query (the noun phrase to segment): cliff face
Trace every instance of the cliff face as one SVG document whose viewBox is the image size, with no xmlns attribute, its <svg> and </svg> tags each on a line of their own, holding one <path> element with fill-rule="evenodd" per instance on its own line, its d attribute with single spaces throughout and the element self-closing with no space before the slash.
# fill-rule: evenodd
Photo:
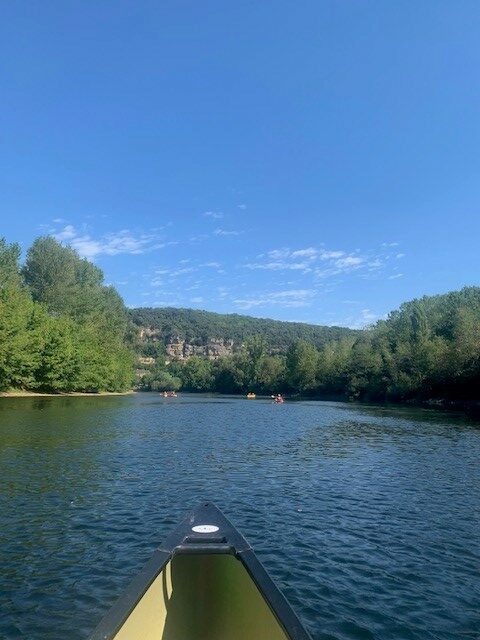
<svg viewBox="0 0 480 640">
<path fill-rule="evenodd" d="M 212 337 L 207 339 L 203 344 L 193 344 L 177 336 L 172 336 L 165 341 L 160 330 L 149 327 L 142 327 L 139 333 L 140 339 L 144 342 L 165 342 L 165 347 L 167 360 L 185 360 L 192 356 L 201 356 L 213 360 L 226 356 L 231 356 L 234 352 L 234 341 L 226 339 Z"/>
<path fill-rule="evenodd" d="M 168 358 L 183 360 L 195 355 L 205 357 L 212 360 L 215 360 L 221 357 L 228 356 L 233 354 L 233 341 L 214 338 L 209 338 L 205 344 L 201 345 L 197 345 L 191 344 L 186 341 L 176 337 L 166 344 L 166 353 Z"/>
</svg>

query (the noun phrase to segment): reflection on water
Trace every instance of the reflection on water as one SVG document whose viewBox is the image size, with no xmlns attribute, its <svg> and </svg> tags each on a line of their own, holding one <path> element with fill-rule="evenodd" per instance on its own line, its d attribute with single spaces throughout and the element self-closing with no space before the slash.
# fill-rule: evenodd
<svg viewBox="0 0 480 640">
<path fill-rule="evenodd" d="M 268 401 L 184 396 L 169 400 L 150 393 L 129 397 L 0 399 L 0 564 L 0 638 L 85 639 L 102 614 L 185 511 L 204 499 L 214 500 L 249 538 L 265 565 L 292 602 L 315 639 L 474 639 L 480 628 L 479 560 L 480 490 L 480 433 L 479 424 L 462 416 L 427 410 L 356 406 L 339 403 L 300 402 L 275 405 Z"/>
</svg>

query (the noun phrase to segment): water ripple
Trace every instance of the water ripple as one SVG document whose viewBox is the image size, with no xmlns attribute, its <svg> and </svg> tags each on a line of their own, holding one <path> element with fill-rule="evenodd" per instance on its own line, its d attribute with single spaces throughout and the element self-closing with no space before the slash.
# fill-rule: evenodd
<svg viewBox="0 0 480 640">
<path fill-rule="evenodd" d="M 285 593 L 316 640 L 445 640 L 478 638 L 480 626 L 479 546 L 480 514 L 480 426 L 463 417 L 422 410 L 378 408 L 334 403 L 299 402 L 276 406 L 270 402 L 184 396 L 170 401 L 150 393 L 131 397 L 2 399 L 0 405 L 0 460 L 2 476 L 0 487 L 0 635 L 1 639 L 82 640 L 88 634 L 162 538 L 191 507 L 204 498 L 214 500 L 248 537 L 264 564 Z"/>
</svg>

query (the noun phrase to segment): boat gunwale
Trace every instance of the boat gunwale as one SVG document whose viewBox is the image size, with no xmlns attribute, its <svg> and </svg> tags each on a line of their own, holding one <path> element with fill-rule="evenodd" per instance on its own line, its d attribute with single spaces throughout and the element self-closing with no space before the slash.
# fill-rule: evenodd
<svg viewBox="0 0 480 640">
<path fill-rule="evenodd" d="M 168 563 L 177 555 L 210 554 L 223 554 L 232 555 L 241 562 L 277 621 L 285 632 L 289 640 L 311 640 L 310 636 L 303 626 L 290 604 L 273 581 L 246 540 L 213 503 L 202 503 L 192 511 L 155 551 L 152 556 L 105 615 L 90 636 L 88 640 L 113 640 L 127 619 L 155 580 Z M 219 527 L 220 535 L 216 532 L 210 533 L 192 534 L 192 524 L 208 522 Z"/>
</svg>

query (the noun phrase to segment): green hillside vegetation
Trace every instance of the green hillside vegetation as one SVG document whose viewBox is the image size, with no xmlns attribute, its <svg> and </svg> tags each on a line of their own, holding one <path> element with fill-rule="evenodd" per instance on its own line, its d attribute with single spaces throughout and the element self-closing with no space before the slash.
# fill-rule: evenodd
<svg viewBox="0 0 480 640">
<path fill-rule="evenodd" d="M 125 391 L 133 385 L 133 352 L 126 342 L 131 325 L 123 302 L 115 289 L 103 285 L 103 272 L 91 263 L 79 257 L 75 251 L 60 244 L 50 237 L 36 239 L 28 252 L 24 267 L 20 266 L 20 246 L 0 240 L 0 390 L 19 389 L 48 392 L 71 392 Z"/>
<path fill-rule="evenodd" d="M 423 298 L 405 303 L 387 318 L 362 331 L 283 322 L 181 309 L 137 309 L 129 313 L 115 288 L 104 285 L 102 271 L 68 247 L 64 247 L 51 237 L 36 239 L 29 249 L 24 264 L 20 264 L 20 247 L 0 239 L 0 391 L 15 389 L 52 392 L 124 391 L 132 387 L 134 378 L 134 353 L 152 356 L 155 362 L 137 384 L 143 389 L 177 389 L 231 393 L 256 392 L 266 394 L 281 392 L 306 396 L 397 402 L 430 400 L 475 401 L 480 400 L 480 287 L 468 287 L 456 292 Z M 169 337 L 178 335 L 191 343 L 204 344 L 210 337 L 234 340 L 238 347 L 234 354 L 213 361 L 197 356 L 165 364 L 165 343 Z M 139 340 L 139 326 L 160 329 L 160 340 L 147 342 Z"/>
<path fill-rule="evenodd" d="M 190 344 L 197 345 L 206 344 L 209 338 L 232 340 L 239 347 L 248 338 L 254 336 L 261 337 L 270 350 L 285 352 L 288 347 L 297 340 L 305 340 L 319 349 L 329 342 L 338 340 L 343 337 L 356 335 L 355 330 L 339 327 L 314 325 L 302 323 L 271 320 L 236 314 L 222 314 L 200 310 L 177 308 L 139 308 L 130 310 L 130 316 L 134 324 L 139 327 L 147 327 L 158 330 L 162 341 L 166 343 L 172 338 L 177 336 Z"/>
<path fill-rule="evenodd" d="M 244 393 L 251 391 L 267 394 L 278 392 L 320 397 L 342 397 L 351 399 L 385 401 L 462 400 L 478 400 L 480 384 L 480 287 L 469 287 L 457 292 L 424 298 L 405 303 L 385 320 L 361 332 L 354 332 L 326 342 L 318 349 L 313 343 L 303 339 L 292 341 L 285 354 L 272 355 L 268 341 L 261 335 L 247 337 L 240 351 L 232 356 L 211 361 L 195 356 L 184 362 L 173 362 L 167 367 L 160 364 L 145 376 L 142 383 L 145 388 L 181 388 L 191 391 L 217 391 L 225 393 Z"/>
</svg>

